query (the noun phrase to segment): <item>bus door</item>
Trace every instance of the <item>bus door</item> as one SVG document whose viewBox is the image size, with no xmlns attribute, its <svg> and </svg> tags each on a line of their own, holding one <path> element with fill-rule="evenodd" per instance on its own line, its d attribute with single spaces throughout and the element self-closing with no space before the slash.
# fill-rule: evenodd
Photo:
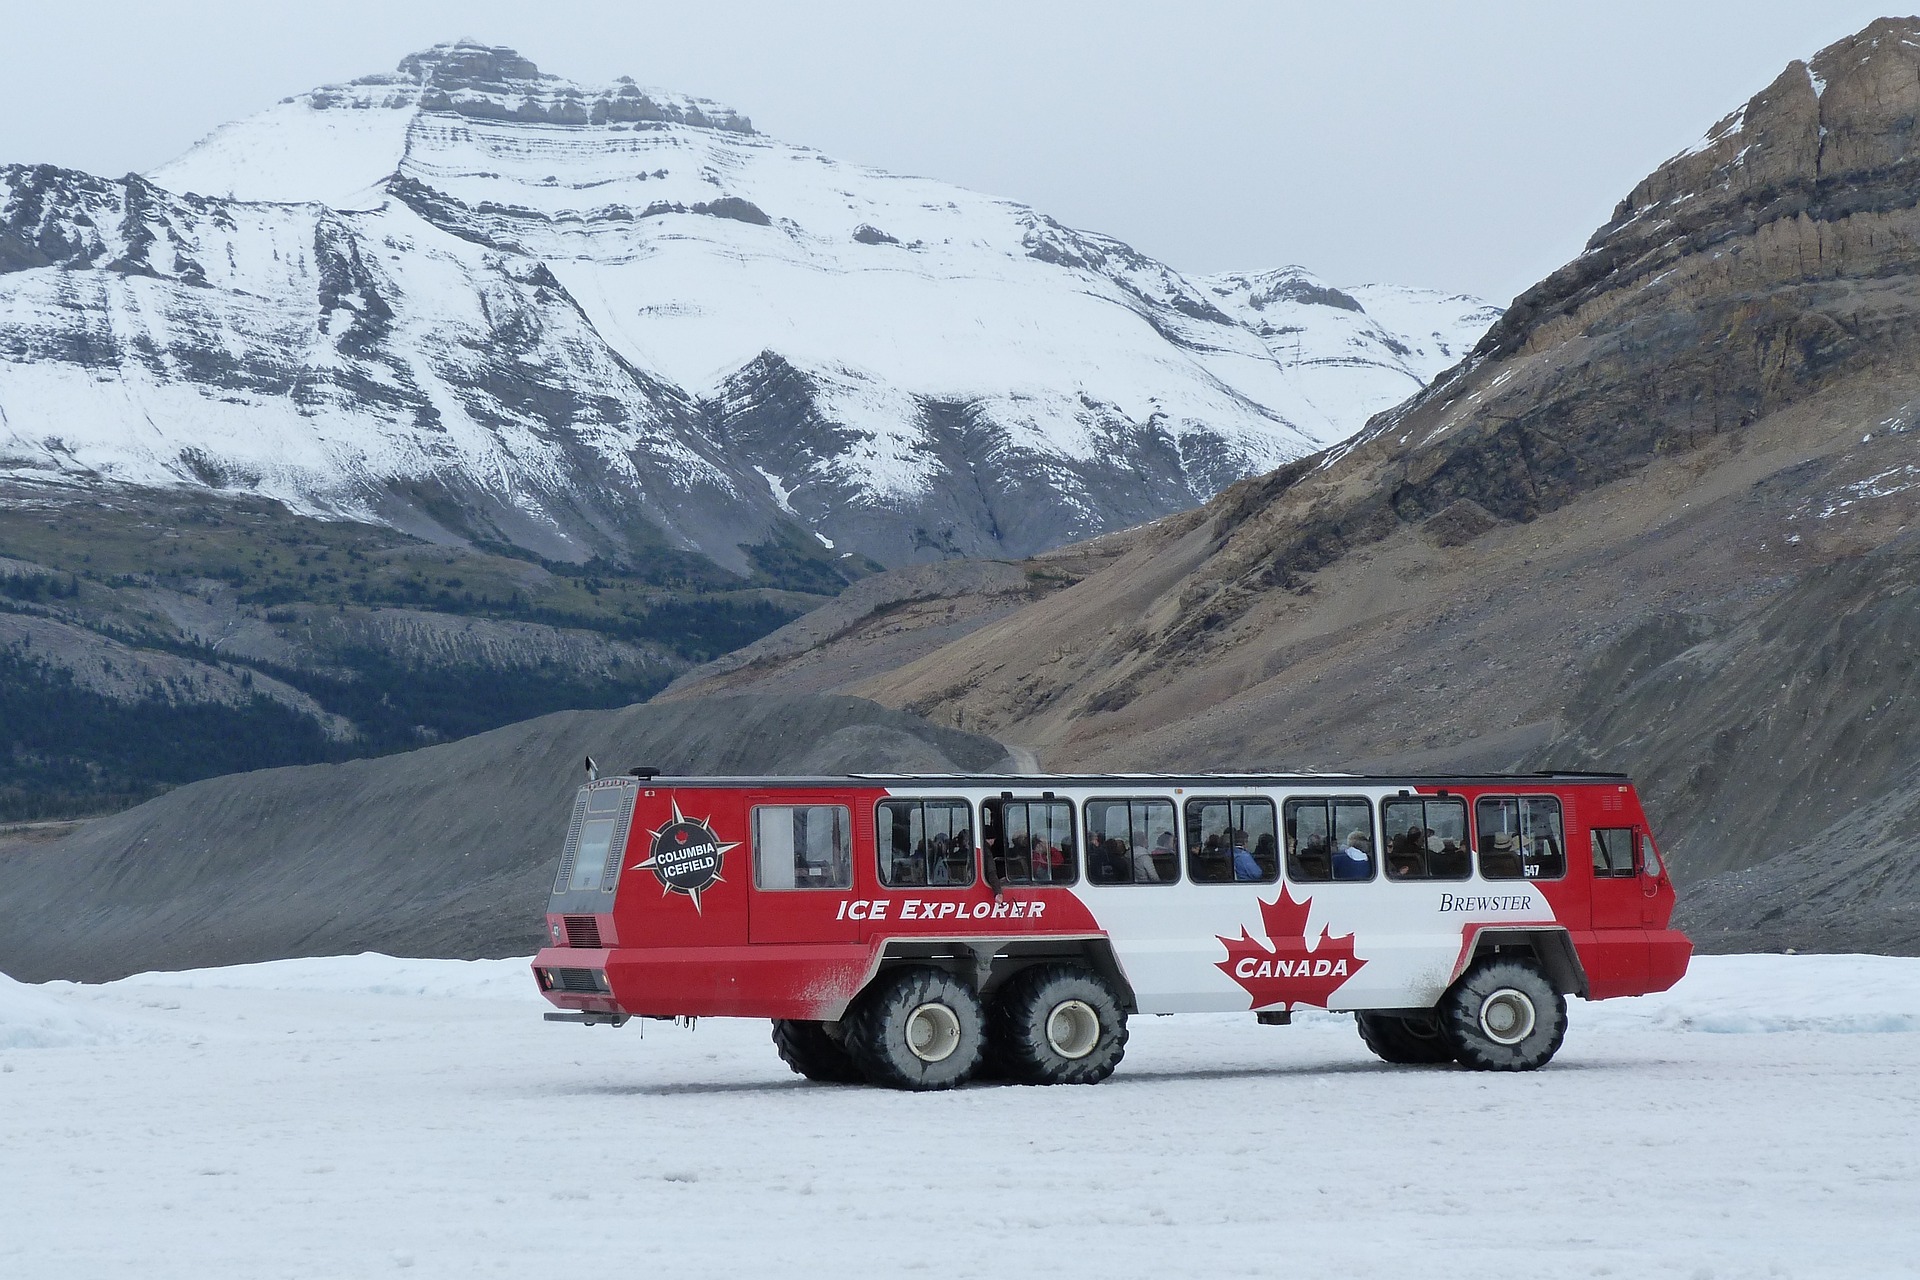
<svg viewBox="0 0 1920 1280">
<path fill-rule="evenodd" d="M 1659 885 L 1658 857 L 1644 828 L 1623 825 L 1610 827 L 1596 826 L 1590 832 L 1593 875 L 1592 924 L 1593 929 L 1641 929 L 1652 921 Z"/>
<path fill-rule="evenodd" d="M 1623 823 L 1612 826 L 1594 826 L 1589 833 L 1593 880 L 1591 898 L 1593 951 L 1588 963 L 1589 979 L 1597 988 L 1618 983 L 1644 983 L 1648 973 L 1647 920 L 1651 917 L 1659 884 L 1658 873 L 1644 874 L 1648 859 L 1657 859 L 1643 828 Z"/>
<path fill-rule="evenodd" d="M 862 805 L 850 803 L 845 795 L 796 795 L 792 793 L 758 793 L 747 797 L 752 887 L 748 934 L 753 943 L 820 943 L 860 941 L 861 920 L 851 917 L 846 907 L 855 895 L 856 849 L 864 849 L 867 862 L 872 862 L 873 829 L 871 812 L 860 822 Z"/>
</svg>

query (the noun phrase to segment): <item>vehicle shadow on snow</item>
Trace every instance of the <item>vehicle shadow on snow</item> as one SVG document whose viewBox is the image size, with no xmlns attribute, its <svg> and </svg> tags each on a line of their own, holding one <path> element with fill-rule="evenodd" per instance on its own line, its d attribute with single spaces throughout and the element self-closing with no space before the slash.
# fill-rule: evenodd
<svg viewBox="0 0 1920 1280">
<path fill-rule="evenodd" d="M 842 1088 L 848 1086 L 816 1085 L 799 1077 L 787 1080 L 722 1082 L 692 1081 L 624 1084 L 614 1083 L 581 1086 L 553 1091 L 564 1096 L 603 1097 L 655 1097 L 770 1094 L 815 1088 L 820 1089 Z"/>
<path fill-rule="evenodd" d="M 1401 1066 L 1373 1061 L 1179 1069 L 1120 1069 L 1104 1083 L 1108 1086 L 1186 1082 L 1301 1079 L 1341 1076 L 1482 1077 L 1498 1073 L 1473 1072 L 1455 1065 Z M 566 1096 L 616 1098 L 764 1095 L 800 1091 L 837 1091 L 868 1088 L 872 1086 L 819 1083 L 796 1078 L 773 1080 L 723 1082 L 694 1080 L 583 1085 L 553 1091 Z M 1536 1072 L 1516 1074 L 1548 1078 L 1569 1073 L 1624 1072 L 1672 1064 L 1670 1060 L 1657 1058 L 1589 1060 L 1561 1058 Z M 1029 1088 L 1012 1080 L 976 1079 L 961 1087 L 966 1091 Z"/>
<path fill-rule="evenodd" d="M 1472 1071 L 1454 1064 L 1406 1066 L 1371 1061 L 1367 1062 L 1333 1062 L 1241 1067 L 1130 1070 L 1122 1066 L 1106 1083 L 1116 1085 L 1178 1081 L 1208 1081 L 1252 1079 L 1295 1079 L 1337 1076 L 1456 1077 L 1484 1078 L 1502 1073 Z M 1571 1073 L 1627 1071 L 1666 1063 L 1661 1059 L 1634 1060 L 1616 1059 L 1601 1061 L 1572 1059 L 1553 1062 L 1535 1072 L 1509 1074 L 1548 1077 Z"/>
</svg>

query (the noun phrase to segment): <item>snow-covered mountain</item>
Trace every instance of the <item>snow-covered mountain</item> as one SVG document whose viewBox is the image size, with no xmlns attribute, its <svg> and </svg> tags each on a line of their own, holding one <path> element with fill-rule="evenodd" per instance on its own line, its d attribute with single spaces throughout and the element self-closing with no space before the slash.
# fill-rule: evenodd
<svg viewBox="0 0 1920 1280">
<path fill-rule="evenodd" d="M 1340 292 L 1297 270 L 1194 281 L 1108 237 L 1070 229 L 1021 204 L 857 166 L 766 137 L 726 106 L 620 82 L 594 89 L 543 74 L 513 51 L 458 42 L 408 57 L 395 72 L 313 90 L 219 131 L 151 174 L 111 180 L 44 166 L 0 168 L 0 477 L 241 489 L 281 498 L 297 510 L 385 521 L 436 539 L 510 543 L 556 559 L 627 558 L 664 543 L 741 568 L 746 544 L 802 540 L 895 563 L 954 554 L 1019 555 L 1193 505 L 1235 480 L 1345 437 L 1459 356 L 1498 313 L 1476 301 L 1383 286 Z"/>
<path fill-rule="evenodd" d="M 1461 359 L 1501 313 L 1501 309 L 1474 297 L 1380 283 L 1342 290 L 1296 265 L 1260 273 L 1225 273 L 1200 278 L 1198 282 L 1224 312 L 1257 334 L 1300 394 L 1337 429 L 1332 439 L 1344 438 L 1375 413 L 1401 403 Z"/>
</svg>

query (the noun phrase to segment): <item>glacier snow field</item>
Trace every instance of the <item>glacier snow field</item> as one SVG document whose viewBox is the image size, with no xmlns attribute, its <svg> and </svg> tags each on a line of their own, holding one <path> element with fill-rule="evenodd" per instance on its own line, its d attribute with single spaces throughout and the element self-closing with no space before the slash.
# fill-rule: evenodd
<svg viewBox="0 0 1920 1280">
<path fill-rule="evenodd" d="M 668 1277 L 863 1276 L 1816 1277 L 1920 1276 L 1920 960 L 1851 956 L 1703 957 L 1673 993 L 1574 1008 L 1566 1045 L 1549 1068 L 1524 1077 L 1388 1067 L 1367 1055 L 1348 1018 L 1312 1014 L 1290 1028 L 1259 1027 L 1250 1015 L 1135 1018 L 1127 1060 L 1096 1088 L 973 1087 L 933 1096 L 811 1085 L 785 1071 L 760 1021 L 591 1028 L 546 1023 L 525 961 L 435 961 L 366 955 L 135 977 L 101 986 L 0 982 L 0 1276 L 71 1278 L 627 1275 Z"/>
</svg>

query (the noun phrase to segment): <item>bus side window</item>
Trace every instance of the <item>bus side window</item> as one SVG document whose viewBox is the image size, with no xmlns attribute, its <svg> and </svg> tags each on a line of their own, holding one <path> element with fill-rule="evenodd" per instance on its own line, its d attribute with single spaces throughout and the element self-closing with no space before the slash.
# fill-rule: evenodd
<svg viewBox="0 0 1920 1280">
<path fill-rule="evenodd" d="M 1592 846 L 1593 868 L 1595 877 L 1632 877 L 1635 873 L 1633 850 L 1633 831 L 1629 828 L 1595 828 L 1590 831 Z"/>
<path fill-rule="evenodd" d="M 1092 799 L 1084 804 L 1089 882 L 1104 884 L 1171 883 L 1180 878 L 1174 805 L 1163 799 Z"/>
<path fill-rule="evenodd" d="M 1283 807 L 1287 877 L 1295 882 L 1360 881 L 1373 879 L 1376 868 L 1371 805 L 1365 798 L 1344 798 L 1287 800 Z"/>
<path fill-rule="evenodd" d="M 1467 878 L 1471 872 L 1465 801 L 1458 798 L 1420 797 L 1395 797 L 1382 801 L 1381 813 L 1387 847 L 1386 860 L 1388 878 L 1398 880 L 1450 880 Z"/>
<path fill-rule="evenodd" d="M 1529 879 L 1561 879 L 1566 875 L 1567 865 L 1565 835 L 1560 801 L 1554 797 L 1523 797 L 1520 802 L 1523 876 Z"/>
<path fill-rule="evenodd" d="M 1195 883 L 1273 882 L 1280 876 L 1273 803 L 1265 800 L 1218 800 L 1188 800 L 1186 807 L 1188 875 Z"/>
<path fill-rule="evenodd" d="M 1482 877 L 1488 879 L 1519 879 L 1524 875 L 1520 852 L 1519 802 L 1512 798 L 1483 797 L 1476 802 L 1477 843 Z"/>
<path fill-rule="evenodd" d="M 1481 873 L 1486 879 L 1560 879 L 1566 875 L 1566 848 L 1560 801 L 1553 797 L 1482 797 L 1475 806 Z"/>
<path fill-rule="evenodd" d="M 850 810 L 840 805 L 803 805 L 799 806 L 757 806 L 753 811 L 752 832 L 756 885 L 762 889 L 844 889 L 852 886 L 852 862 Z"/>
<path fill-rule="evenodd" d="M 915 800 L 891 799 L 879 803 L 876 825 L 880 882 L 891 887 L 907 885 L 968 886 L 974 882 L 974 854 L 970 824 L 970 805 L 962 799 Z"/>
<path fill-rule="evenodd" d="M 997 800 L 983 806 L 986 853 L 994 882 L 1002 884 L 1069 884 L 1078 879 L 1078 862 L 1071 803 L 1059 800 Z"/>
</svg>

